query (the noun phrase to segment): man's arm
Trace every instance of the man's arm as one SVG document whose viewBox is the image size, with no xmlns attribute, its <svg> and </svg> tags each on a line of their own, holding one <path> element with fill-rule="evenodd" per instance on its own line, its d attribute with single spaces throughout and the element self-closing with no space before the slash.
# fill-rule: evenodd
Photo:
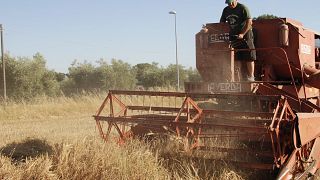
<svg viewBox="0 0 320 180">
<path fill-rule="evenodd" d="M 224 9 L 221 16 L 220 21 L 220 23 L 225 23 L 226 21 L 225 13 L 225 9 Z"/>
<path fill-rule="evenodd" d="M 239 39 L 243 39 L 244 35 L 251 29 L 252 25 L 252 19 L 247 19 L 245 23 L 245 25 L 242 31 L 238 36 Z"/>
<path fill-rule="evenodd" d="M 225 17 L 224 19 L 223 16 L 221 16 L 220 21 L 220 23 L 225 23 L 226 21 Z"/>
</svg>

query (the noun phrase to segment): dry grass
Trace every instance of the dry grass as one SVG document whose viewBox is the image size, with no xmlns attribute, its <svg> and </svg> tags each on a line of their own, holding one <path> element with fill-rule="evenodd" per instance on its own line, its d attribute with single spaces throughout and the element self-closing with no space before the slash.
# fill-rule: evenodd
<svg viewBox="0 0 320 180">
<path fill-rule="evenodd" d="M 1 152 L 0 161 L 0 179 L 246 179 L 245 175 L 215 164 L 211 162 L 207 162 L 190 158 L 180 157 L 174 154 L 167 156 L 165 151 L 155 150 L 153 144 L 148 144 L 135 140 L 124 145 L 120 146 L 114 143 L 104 143 L 99 136 L 92 117 L 101 103 L 104 95 L 85 95 L 72 98 L 63 97 L 52 99 L 45 97 L 38 98 L 32 103 L 9 103 L 8 107 L 0 109 L 0 135 L 3 139 L 0 143 Z M 174 144 L 169 144 L 167 150 L 172 150 Z M 157 147 L 164 146 L 158 143 Z M 181 153 L 176 151 L 177 154 Z"/>
<path fill-rule="evenodd" d="M 125 148 L 112 144 L 106 144 L 96 139 L 86 138 L 81 141 L 78 141 L 71 144 L 65 143 L 56 144 L 52 147 L 53 151 L 46 154 L 38 154 L 38 156 L 31 158 L 31 155 L 35 155 L 34 150 L 24 161 L 14 162 L 10 159 L 13 155 L 16 159 L 20 154 L 20 152 L 15 152 L 13 148 L 12 154 L 7 157 L 3 156 L 0 163 L 1 168 L 0 177 L 4 179 L 155 179 L 165 179 L 168 174 L 166 170 L 161 166 L 156 158 L 147 148 L 148 147 L 142 145 L 138 146 L 136 144 L 128 144 Z"/>
<path fill-rule="evenodd" d="M 15 141 L 21 141 L 27 138 L 32 138 L 45 139 L 51 143 L 72 141 L 82 139 L 87 136 L 96 136 L 97 134 L 92 116 L 101 102 L 102 97 L 97 95 L 90 95 L 86 96 L 76 97 L 72 98 L 62 97 L 52 99 L 44 97 L 38 99 L 31 103 L 27 103 L 23 102 L 19 103 L 11 103 L 5 108 L 1 107 L 0 112 L 0 135 L 3 137 L 0 143 L 0 147 Z"/>
</svg>

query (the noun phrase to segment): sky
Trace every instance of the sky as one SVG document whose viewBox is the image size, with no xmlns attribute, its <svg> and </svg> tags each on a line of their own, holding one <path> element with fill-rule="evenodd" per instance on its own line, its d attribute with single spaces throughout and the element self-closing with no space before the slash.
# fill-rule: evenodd
<svg viewBox="0 0 320 180">
<path fill-rule="evenodd" d="M 54 0 L 50 1 L 38 0 L 9 0 L 1 2 L 0 21 L 4 29 L 3 35 L 4 51 L 14 57 L 30 57 L 39 52 L 46 60 L 48 69 L 66 73 L 74 60 L 81 62 L 85 61 L 95 64 L 99 59 L 103 59 L 110 63 L 111 59 L 121 60 L 132 65 L 155 62 L 162 66 L 176 63 L 174 15 L 167 13 L 173 9 L 177 12 L 176 16 L 178 48 L 178 63 L 187 68 L 191 67 L 195 68 L 195 34 L 200 31 L 202 24 L 218 22 L 220 18 L 222 10 L 225 6 L 224 0 L 110 0 Z M 256 17 L 263 14 L 268 14 L 295 19 L 303 23 L 305 27 L 320 32 L 320 21 L 319 17 L 320 5 L 320 0 L 239 0 L 239 2 L 245 4 L 250 10 L 252 17 Z"/>
</svg>

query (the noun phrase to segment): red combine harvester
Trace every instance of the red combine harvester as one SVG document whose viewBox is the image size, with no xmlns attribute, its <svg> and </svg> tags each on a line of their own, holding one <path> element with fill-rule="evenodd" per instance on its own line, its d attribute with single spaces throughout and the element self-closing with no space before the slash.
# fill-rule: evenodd
<svg viewBox="0 0 320 180">
<path fill-rule="evenodd" d="M 206 24 L 204 29 L 196 34 L 196 66 L 204 82 L 191 82 L 185 83 L 185 92 L 120 91 L 111 89 L 94 117 L 101 136 L 106 141 L 112 136 L 117 136 L 121 142 L 136 135 L 157 134 L 171 134 L 183 139 L 185 150 L 207 151 L 214 159 L 221 160 L 246 168 L 262 170 L 271 170 L 277 173 L 278 179 L 287 179 L 313 176 L 320 166 L 320 58 L 319 54 L 320 34 L 305 28 L 299 22 L 285 18 L 275 19 L 256 20 L 253 24 L 257 57 L 255 77 L 258 79 L 254 82 L 245 81 L 246 68 L 244 63 L 235 59 L 235 51 L 247 51 L 251 49 L 240 49 L 236 50 L 230 47 L 228 25 L 223 23 L 214 23 Z M 117 133 L 111 133 L 113 128 Z"/>
</svg>

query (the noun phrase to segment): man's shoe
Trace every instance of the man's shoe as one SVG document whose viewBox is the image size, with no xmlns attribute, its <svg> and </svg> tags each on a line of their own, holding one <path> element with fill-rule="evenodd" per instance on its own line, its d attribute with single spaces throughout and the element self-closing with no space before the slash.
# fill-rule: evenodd
<svg viewBox="0 0 320 180">
<path fill-rule="evenodd" d="M 247 80 L 250 82 L 254 82 L 255 81 L 255 77 L 254 76 L 250 77 L 248 75 Z"/>
</svg>

